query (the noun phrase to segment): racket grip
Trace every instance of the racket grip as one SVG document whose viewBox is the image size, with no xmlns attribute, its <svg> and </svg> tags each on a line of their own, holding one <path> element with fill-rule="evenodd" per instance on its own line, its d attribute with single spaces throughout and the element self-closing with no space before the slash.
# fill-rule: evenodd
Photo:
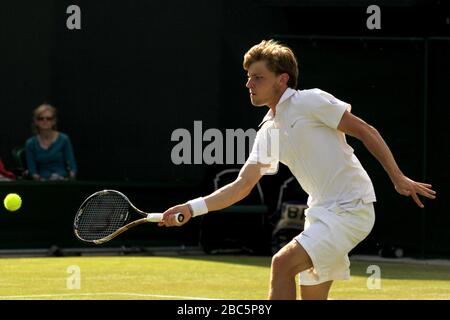
<svg viewBox="0 0 450 320">
<path fill-rule="evenodd" d="M 153 213 L 147 215 L 147 221 L 150 222 L 160 222 L 162 218 L 163 214 L 161 213 Z M 177 224 L 180 225 L 184 220 L 184 215 L 181 213 L 177 213 L 176 215 L 175 213 Z"/>
</svg>

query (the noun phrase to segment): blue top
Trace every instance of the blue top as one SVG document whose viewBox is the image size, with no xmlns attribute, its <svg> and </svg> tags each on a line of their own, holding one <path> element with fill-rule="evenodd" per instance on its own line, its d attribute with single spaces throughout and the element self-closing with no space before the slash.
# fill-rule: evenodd
<svg viewBox="0 0 450 320">
<path fill-rule="evenodd" d="M 63 177 L 68 177 L 70 171 L 77 172 L 77 168 L 71 143 L 69 137 L 65 134 L 60 132 L 57 139 L 46 149 L 42 148 L 36 136 L 29 138 L 26 142 L 26 156 L 27 164 L 30 175 L 39 174 L 42 178 L 47 179 L 54 173 L 55 173 Z"/>
</svg>

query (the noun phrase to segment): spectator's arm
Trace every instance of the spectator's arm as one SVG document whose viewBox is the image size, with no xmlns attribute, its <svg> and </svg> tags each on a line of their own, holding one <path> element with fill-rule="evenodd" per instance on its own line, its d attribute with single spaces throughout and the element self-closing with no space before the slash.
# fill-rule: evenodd
<svg viewBox="0 0 450 320">
<path fill-rule="evenodd" d="M 76 175 L 77 171 L 77 167 L 74 154 L 73 148 L 69 137 L 68 136 L 66 142 L 64 146 L 65 159 L 69 169 L 70 178 L 74 179 Z"/>
<path fill-rule="evenodd" d="M 27 141 L 25 148 L 26 156 L 26 160 L 29 174 L 33 179 L 37 180 L 41 179 L 37 171 L 36 155 L 31 141 Z"/>
</svg>

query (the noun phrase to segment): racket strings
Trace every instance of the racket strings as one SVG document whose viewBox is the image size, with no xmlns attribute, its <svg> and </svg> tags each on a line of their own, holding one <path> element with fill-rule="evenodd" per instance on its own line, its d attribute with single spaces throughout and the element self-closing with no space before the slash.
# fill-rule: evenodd
<svg viewBox="0 0 450 320">
<path fill-rule="evenodd" d="M 111 193 L 103 193 L 90 198 L 82 209 L 81 215 L 79 215 L 77 231 L 79 236 L 83 239 L 88 241 L 101 239 L 108 236 L 124 226 L 127 221 L 130 206 L 128 201 L 119 194 Z"/>
</svg>

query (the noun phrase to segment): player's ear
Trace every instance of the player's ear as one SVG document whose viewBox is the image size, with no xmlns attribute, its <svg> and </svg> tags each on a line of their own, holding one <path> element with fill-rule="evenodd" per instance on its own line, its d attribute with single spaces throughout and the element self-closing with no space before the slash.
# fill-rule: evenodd
<svg viewBox="0 0 450 320">
<path fill-rule="evenodd" d="M 280 84 L 286 84 L 286 86 L 289 80 L 289 76 L 288 73 L 282 73 L 280 76 Z"/>
</svg>

